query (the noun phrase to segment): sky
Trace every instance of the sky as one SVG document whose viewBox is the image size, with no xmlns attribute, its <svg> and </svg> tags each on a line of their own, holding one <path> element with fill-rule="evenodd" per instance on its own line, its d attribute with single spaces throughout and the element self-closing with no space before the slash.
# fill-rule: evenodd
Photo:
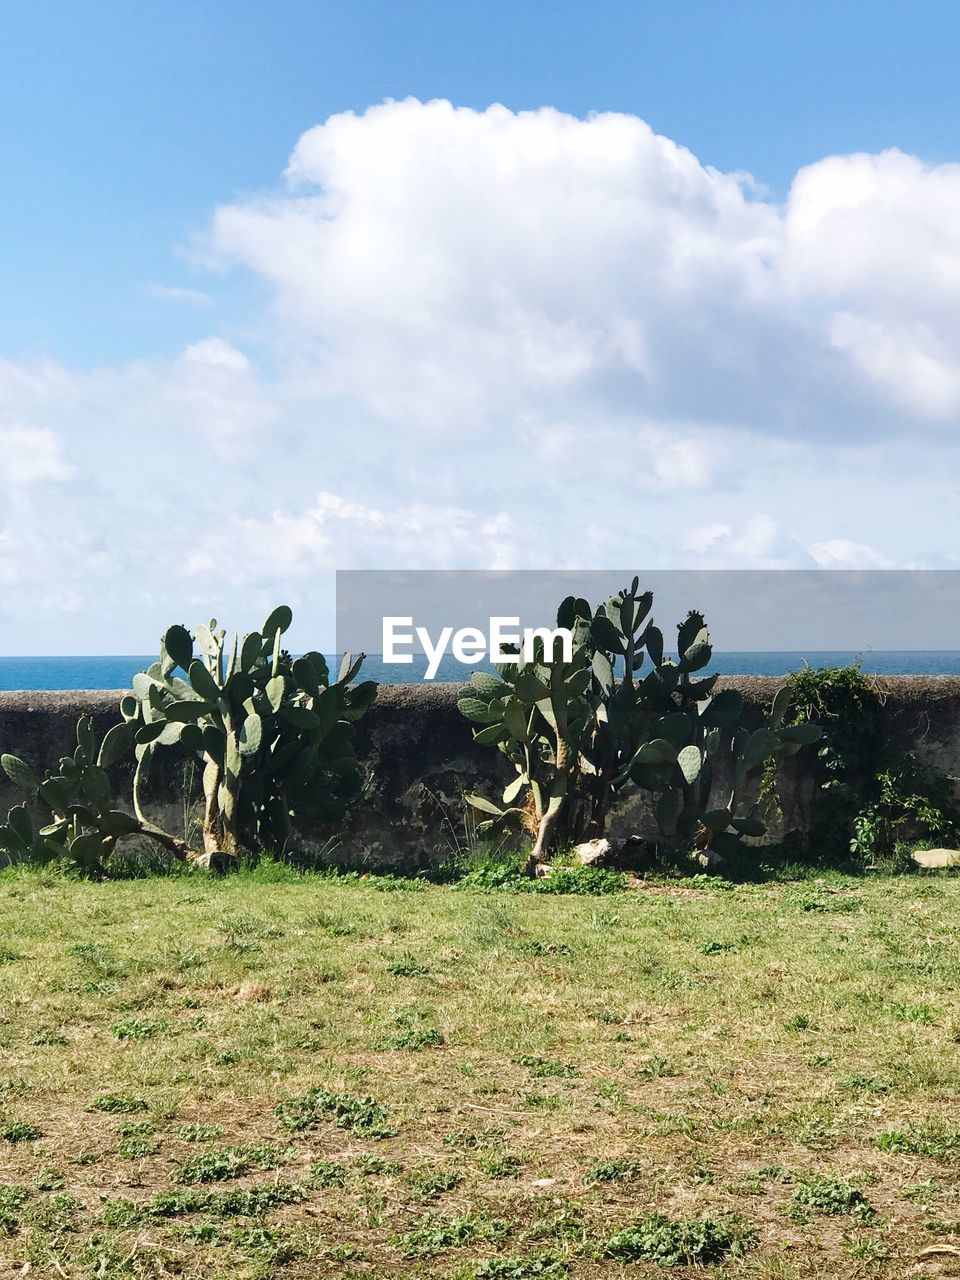
<svg viewBox="0 0 960 1280">
<path fill-rule="evenodd" d="M 956 3 L 606 2 L 420 3 L 206 0 L 125 3 L 6 0 L 0 15 L 0 654 L 149 652 L 168 623 L 217 618 L 245 630 L 282 599 L 294 605 L 301 648 L 332 643 L 332 572 L 338 568 L 956 568 L 960 402 L 960 88 L 955 72 L 960 10 Z"/>
</svg>

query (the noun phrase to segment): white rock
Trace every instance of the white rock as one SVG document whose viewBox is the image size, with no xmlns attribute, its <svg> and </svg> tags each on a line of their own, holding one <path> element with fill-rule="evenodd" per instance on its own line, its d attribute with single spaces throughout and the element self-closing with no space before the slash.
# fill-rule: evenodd
<svg viewBox="0 0 960 1280">
<path fill-rule="evenodd" d="M 584 866 L 596 866 L 601 865 L 608 860 L 614 848 L 612 842 L 606 837 L 602 837 L 581 843 L 575 846 L 573 852 L 578 862 Z"/>
<path fill-rule="evenodd" d="M 699 852 L 695 855 L 694 861 L 704 868 L 712 868 L 722 865 L 724 860 L 717 852 L 711 849 L 706 849 Z"/>
<path fill-rule="evenodd" d="M 960 850 L 941 848 L 927 850 L 915 850 L 912 855 L 913 860 L 920 866 L 927 869 L 936 869 L 960 866 Z"/>
</svg>

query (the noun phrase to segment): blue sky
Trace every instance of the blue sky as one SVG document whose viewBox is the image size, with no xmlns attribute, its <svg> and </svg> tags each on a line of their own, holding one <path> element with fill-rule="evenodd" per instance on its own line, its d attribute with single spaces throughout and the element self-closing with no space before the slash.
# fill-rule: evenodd
<svg viewBox="0 0 960 1280">
<path fill-rule="evenodd" d="M 333 567 L 663 566 L 812 567 L 953 566 L 956 426 L 960 415 L 959 79 L 960 7 L 945 3 L 521 3 L 24 3 L 7 0 L 0 23 L 0 652 L 132 651 L 149 646 L 169 619 L 217 612 L 255 623 L 263 606 L 287 595 L 311 626 L 327 627 Z"/>
</svg>

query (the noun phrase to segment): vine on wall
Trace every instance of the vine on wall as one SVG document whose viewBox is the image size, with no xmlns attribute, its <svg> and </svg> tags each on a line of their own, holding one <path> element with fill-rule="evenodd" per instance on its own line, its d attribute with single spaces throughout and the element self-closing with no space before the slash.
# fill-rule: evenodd
<svg viewBox="0 0 960 1280">
<path fill-rule="evenodd" d="M 923 843 L 955 841 L 960 831 L 960 816 L 951 795 L 950 779 L 938 774 L 918 758 L 915 752 L 893 750 L 884 729 L 882 697 L 866 678 L 857 663 L 846 667 L 806 668 L 790 677 L 794 698 L 793 714 L 797 721 L 815 720 L 823 727 L 824 736 L 818 750 L 820 782 L 817 810 L 809 840 L 810 850 L 819 861 L 852 856 L 863 868 L 902 869 L 910 865 L 909 854 Z"/>
</svg>

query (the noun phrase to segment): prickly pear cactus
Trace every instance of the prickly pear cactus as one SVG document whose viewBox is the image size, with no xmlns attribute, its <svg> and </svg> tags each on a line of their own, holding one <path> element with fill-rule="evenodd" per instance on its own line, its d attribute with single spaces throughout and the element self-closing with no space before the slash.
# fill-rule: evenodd
<svg viewBox="0 0 960 1280">
<path fill-rule="evenodd" d="M 504 809 L 477 795 L 467 799 L 485 815 L 480 832 L 524 827 L 535 837 L 528 867 L 533 871 L 551 849 L 602 833 L 613 793 L 627 780 L 622 766 L 642 738 L 645 713 L 638 707 L 635 679 L 641 665 L 652 595 L 640 592 L 637 578 L 632 584 L 594 612 L 587 601 L 569 596 L 558 609 L 557 624 L 573 633 L 571 662 L 548 662 L 541 639 L 536 642 L 533 661 L 498 665 L 499 677 L 474 672 L 467 694 L 458 703 L 463 714 L 484 727 L 474 731 L 475 742 L 496 744 L 512 762 L 518 774 L 503 793 Z M 624 674 L 618 681 L 613 674 L 618 660 Z"/>
<path fill-rule="evenodd" d="M 9 809 L 6 823 L 0 826 L 0 847 L 17 860 L 46 863 L 56 859 L 94 877 L 103 875 L 106 862 L 120 840 L 135 835 L 155 840 L 181 858 L 187 853 L 184 843 L 114 806 L 107 769 L 129 751 L 134 735 L 134 725 L 120 723 L 109 730 L 97 749 L 92 719 L 83 716 L 77 723 L 75 754 L 61 758 L 58 770 L 49 770 L 43 779 L 24 761 L 11 753 L 0 756 L 1 767 L 15 786 L 32 793 L 36 806 L 49 811 L 53 821 L 37 830 L 25 804 Z"/>
<path fill-rule="evenodd" d="M 698 676 L 711 660 L 712 648 L 703 615 L 693 610 L 678 627 L 677 660 L 663 656 L 662 639 L 649 648 L 654 666 L 641 685 L 641 697 L 657 718 L 649 725 L 651 737 L 636 752 L 628 775 L 636 784 L 656 794 L 654 813 L 663 842 L 685 848 L 718 848 L 741 836 L 762 836 L 766 829 L 757 805 L 749 801 L 765 762 L 785 758 L 821 737 L 821 727 L 810 723 L 786 727 L 783 722 L 792 697 L 787 686 L 778 691 L 764 726 L 752 731 L 740 726 L 743 707 L 742 696 L 732 688 L 713 693 L 718 676 Z M 715 759 L 722 748 L 731 754 L 734 780 L 725 804 L 711 808 Z"/>
<path fill-rule="evenodd" d="M 543 861 L 550 849 L 601 835 L 616 794 L 630 783 L 655 793 L 654 812 L 662 843 L 677 849 L 706 848 L 730 837 L 764 834 L 758 807 L 747 800 L 766 761 L 790 755 L 821 737 L 818 725 L 783 726 L 790 699 L 787 688 L 778 692 L 766 726 L 751 732 L 739 727 L 743 699 L 734 689 L 714 693 L 717 675 L 702 675 L 713 653 L 704 616 L 693 610 L 677 628 L 677 659 L 665 656 L 663 634 L 650 618 L 652 592 L 641 593 L 636 577 L 629 586 L 593 611 L 587 601 L 570 597 L 561 604 L 556 623 L 573 631 L 574 649 L 571 663 L 546 662 L 541 643 L 533 662 L 501 665 L 498 676 L 476 672 L 459 704 L 462 714 L 482 727 L 474 729 L 475 742 L 495 745 L 513 762 L 517 775 L 504 791 L 502 807 L 481 796 L 466 797 L 484 816 L 479 832 L 524 828 L 535 838 L 528 869 Z M 724 746 L 733 754 L 733 785 L 725 806 L 712 808 L 713 760 Z"/>
<path fill-rule="evenodd" d="M 159 661 L 133 679 L 133 693 L 120 701 L 124 721 L 133 727 L 137 766 L 134 788 L 135 811 L 144 821 L 143 786 L 156 750 L 175 745 L 194 753 L 202 763 L 204 798 L 203 840 L 205 862 L 236 858 L 242 851 L 285 850 L 296 818 L 305 818 L 324 825 L 338 822 L 363 790 L 363 776 L 353 750 L 354 724 L 376 698 L 377 686 L 372 680 L 352 685 L 365 655 L 345 656 L 336 679 L 332 681 L 324 657 L 315 651 L 294 659 L 281 648 L 281 638 L 292 622 L 291 609 L 281 605 L 270 614 L 261 630 L 226 643 L 226 634 L 214 620 L 191 635 L 182 625 L 169 628 L 162 641 Z"/>
</svg>

